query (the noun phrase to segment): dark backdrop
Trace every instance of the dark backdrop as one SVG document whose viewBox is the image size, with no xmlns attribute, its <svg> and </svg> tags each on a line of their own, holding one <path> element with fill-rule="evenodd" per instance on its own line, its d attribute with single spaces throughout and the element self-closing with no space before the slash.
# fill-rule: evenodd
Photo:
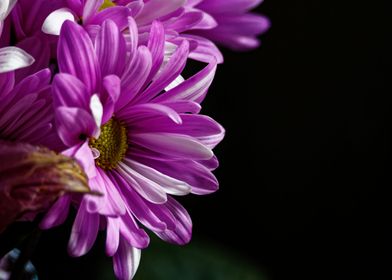
<svg viewBox="0 0 392 280">
<path fill-rule="evenodd" d="M 208 234 L 212 238 L 246 254 L 260 265 L 271 279 L 392 279 L 391 264 L 390 198 L 383 190 L 391 187 L 391 103 L 388 96 L 392 93 L 391 45 L 387 40 L 392 36 L 390 11 L 382 1 L 342 1 L 296 0 L 288 1 L 268 0 L 257 10 L 271 17 L 272 29 L 262 38 L 263 46 L 256 51 L 244 54 L 225 52 L 226 62 L 220 68 L 210 95 L 205 103 L 205 110 L 223 124 L 227 130 L 227 137 L 217 151 L 222 164 L 217 173 L 222 189 L 214 196 L 192 201 L 196 234 Z"/>
<path fill-rule="evenodd" d="M 392 279 L 392 273 L 389 269 L 391 260 L 390 199 L 383 190 L 390 188 L 391 182 L 391 122 L 391 104 L 388 97 L 391 93 L 391 46 L 387 39 L 391 37 L 390 10 L 380 1 L 267 0 L 258 10 L 271 18 L 273 28 L 262 38 L 263 46 L 255 51 L 241 54 L 225 51 L 225 64 L 219 67 L 216 79 L 204 104 L 204 113 L 211 115 L 225 126 L 228 135 L 216 151 L 221 163 L 217 173 L 222 188 L 216 194 L 204 197 L 188 197 L 182 200 L 193 217 L 195 248 L 207 240 L 210 247 L 216 247 L 241 261 L 260 268 L 265 278 L 270 280 L 301 279 Z M 75 259 L 66 256 L 66 244 L 70 225 L 45 233 L 33 260 L 43 279 L 113 279 L 112 276 L 98 277 L 100 266 L 95 257 L 104 255 L 102 242 L 86 257 Z M 142 262 L 138 279 L 182 279 L 219 279 L 212 276 L 187 278 L 179 273 L 174 277 L 143 277 L 143 271 L 150 270 L 157 263 L 146 257 Z M 178 258 L 187 259 L 187 248 L 181 248 Z M 249 279 L 235 274 L 227 280 Z"/>
</svg>

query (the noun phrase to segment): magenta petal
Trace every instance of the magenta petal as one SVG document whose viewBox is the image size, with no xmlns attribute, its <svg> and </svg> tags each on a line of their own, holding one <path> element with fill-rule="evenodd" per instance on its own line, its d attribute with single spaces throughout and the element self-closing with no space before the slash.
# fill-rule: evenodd
<svg viewBox="0 0 392 280">
<path fill-rule="evenodd" d="M 138 126 L 139 122 L 145 118 L 150 119 L 157 116 L 162 116 L 166 117 L 173 123 L 177 124 L 181 124 L 182 122 L 181 118 L 177 112 L 169 107 L 159 104 L 151 103 L 142 104 L 133 106 L 126 107 L 117 114 L 120 118 L 127 121 L 127 123 Z"/>
<path fill-rule="evenodd" d="M 120 96 L 121 90 L 121 80 L 115 75 L 108 75 L 110 76 L 106 76 L 103 80 L 103 86 L 105 90 L 100 96 L 100 100 L 102 103 L 104 110 L 102 120 L 102 124 L 105 124 L 109 119 L 113 117 L 114 109 L 115 109 L 115 105 Z"/>
<path fill-rule="evenodd" d="M 90 250 L 94 243 L 96 239 L 98 233 L 100 220 L 99 218 L 99 214 L 93 213 L 95 214 L 88 213 L 86 209 L 86 203 L 84 199 L 81 204 L 74 222 L 68 246 L 68 251 L 71 256 L 77 257 L 81 256 L 85 254 Z"/>
<path fill-rule="evenodd" d="M 194 161 L 188 160 L 181 160 L 177 162 L 169 161 L 171 162 L 166 162 L 146 157 L 142 158 L 139 154 L 138 160 L 143 163 L 154 168 L 163 173 L 169 176 L 185 182 L 189 184 L 192 188 L 191 192 L 198 195 L 204 195 L 212 193 L 218 190 L 219 185 L 217 179 L 212 173 L 210 169 L 199 163 Z"/>
<path fill-rule="evenodd" d="M 90 18 L 94 16 L 94 14 L 98 11 L 99 7 L 103 4 L 104 0 L 86 0 L 84 1 L 83 16 L 82 14 L 83 20 L 87 23 L 90 19 Z"/>
<path fill-rule="evenodd" d="M 142 11 L 137 17 L 137 22 L 140 26 L 141 25 L 148 23 L 155 19 L 157 19 L 166 15 L 174 11 L 179 8 L 184 4 L 185 0 L 175 0 L 167 1 L 163 6 L 162 4 L 162 0 L 151 0 L 147 2 L 146 2 Z"/>
<path fill-rule="evenodd" d="M 119 30 L 123 30 L 127 27 L 128 23 L 128 17 L 132 15 L 132 11 L 130 11 L 127 7 L 115 6 L 117 7 L 113 7 L 105 9 L 100 12 L 93 17 L 91 19 L 88 23 L 88 24 L 95 25 L 101 25 L 104 21 L 109 20 L 113 21 L 117 26 L 118 26 Z"/>
<path fill-rule="evenodd" d="M 48 67 L 50 58 L 50 48 L 49 43 L 44 39 L 37 36 L 33 36 L 22 41 L 16 45 L 18 47 L 24 50 L 31 55 L 35 59 L 34 63 L 30 66 L 16 71 L 16 80 L 19 81 L 25 77 L 29 75 L 33 74 L 43 69 Z"/>
<path fill-rule="evenodd" d="M 120 32 L 116 24 L 110 20 L 106 20 L 103 24 L 100 31 L 97 35 L 95 42 L 95 46 L 97 55 L 101 68 L 101 72 L 103 76 L 114 74 L 119 76 L 123 71 L 125 66 L 126 58 L 126 46 L 124 38 Z"/>
<path fill-rule="evenodd" d="M 140 229 L 135 220 L 132 214 L 130 212 L 125 215 L 121 217 L 121 221 L 120 222 L 121 226 L 120 227 L 121 236 L 132 246 L 136 248 L 142 249 L 147 247 L 150 241 L 149 237 L 143 229 Z"/>
<path fill-rule="evenodd" d="M 201 1 L 200 5 L 199 3 L 197 7 L 198 8 L 204 10 L 211 11 L 215 11 L 221 13 L 242 13 L 251 9 L 255 7 L 260 4 L 263 0 L 215 0 L 211 1 L 207 0 L 208 1 Z"/>
<path fill-rule="evenodd" d="M 197 43 L 197 47 L 191 51 L 189 57 L 196 60 L 208 63 L 215 62 L 220 63 L 218 64 L 223 63 L 223 56 L 222 54 L 216 45 L 211 41 L 203 37 L 195 35 L 183 34 L 180 36 L 190 41 L 194 41 Z"/>
<path fill-rule="evenodd" d="M 124 239 L 120 239 L 119 247 L 117 252 L 114 256 L 113 259 L 114 271 L 117 278 L 121 280 L 131 280 L 135 274 L 140 263 L 141 253 L 140 249 L 135 248 L 130 246 Z"/>
<path fill-rule="evenodd" d="M 190 78 L 186 80 L 174 88 L 163 94 L 159 96 L 154 99 L 155 102 L 165 102 L 171 100 L 189 100 L 194 101 L 200 103 L 204 98 L 214 78 L 217 66 L 216 63 L 209 64 L 202 70 Z"/>
<path fill-rule="evenodd" d="M 189 44 L 187 41 L 183 41 L 181 45 L 178 47 L 165 66 L 161 70 L 154 78 L 152 82 L 149 86 L 143 93 L 136 97 L 137 102 L 141 102 L 151 100 L 180 75 L 185 66 L 187 59 L 189 51 Z"/>
<path fill-rule="evenodd" d="M 151 70 L 152 60 L 151 54 L 147 47 L 141 45 L 137 50 L 131 61 L 128 66 L 121 78 L 122 84 L 122 93 L 116 105 L 116 110 L 119 110 L 126 105 L 135 98 L 145 83 Z"/>
<path fill-rule="evenodd" d="M 89 146 L 87 141 L 86 141 L 79 147 L 80 146 L 75 146 L 69 149 L 62 152 L 62 154 L 72 157 L 76 158 L 81 166 L 82 166 L 84 171 L 90 179 L 96 175 L 96 171 L 95 164 L 92 152 Z"/>
<path fill-rule="evenodd" d="M 116 252 L 118 248 L 120 240 L 120 218 L 116 217 L 116 218 L 107 217 L 107 226 L 106 247 L 106 254 L 109 256 L 113 256 Z"/>
<path fill-rule="evenodd" d="M 4 100 L 5 96 L 13 89 L 15 82 L 15 76 L 13 70 L 12 72 L 2 73 L 0 75 L 0 99 L 3 100 Z"/>
<path fill-rule="evenodd" d="M 69 195 L 65 195 L 57 200 L 46 214 L 44 218 L 42 220 L 39 225 L 41 229 L 49 229 L 53 227 L 57 226 L 63 223 L 66 219 L 68 215 L 71 202 L 71 196 Z"/>
<path fill-rule="evenodd" d="M 188 113 L 197 114 L 200 112 L 201 108 L 200 104 L 192 101 L 184 100 L 172 100 L 174 101 L 169 101 L 161 102 L 161 104 L 168 107 L 173 109 L 174 110 L 179 113 Z"/>
<path fill-rule="evenodd" d="M 158 21 L 154 21 L 151 26 L 148 43 L 147 46 L 150 51 L 152 55 L 152 66 L 148 81 L 150 78 L 153 78 L 160 68 L 162 64 L 164 58 L 165 36 L 165 31 L 162 23 Z"/>
<path fill-rule="evenodd" d="M 194 138 L 185 135 L 170 133 L 134 133 L 133 136 L 133 143 L 152 150 L 165 154 L 180 158 L 186 158 L 202 160 L 209 159 L 213 156 L 213 152 Z"/>
<path fill-rule="evenodd" d="M 152 230 L 157 231 L 161 231 L 167 228 L 165 224 L 159 219 L 149 207 L 146 203 L 148 203 L 143 199 L 142 199 L 130 185 L 122 176 L 120 173 L 112 173 L 112 178 L 114 178 L 119 186 L 122 196 L 124 200 L 127 204 L 127 206 L 132 213 L 143 225 Z"/>
<path fill-rule="evenodd" d="M 96 176 L 90 179 L 90 186 L 92 190 L 98 192 L 102 194 L 102 196 L 89 196 L 85 198 L 88 204 L 86 209 L 90 212 L 97 212 L 102 215 L 114 217 L 126 214 L 126 207 L 116 187 L 105 172 L 101 169 L 97 168 Z"/>
<path fill-rule="evenodd" d="M 98 61 L 90 38 L 86 31 L 79 25 L 70 21 L 66 21 L 62 26 L 58 44 L 58 51 L 57 49 L 59 69 L 63 73 L 68 73 L 73 75 L 80 79 L 85 85 L 90 94 L 97 92 L 98 86 L 98 81 L 100 81 L 100 73 Z"/>
<path fill-rule="evenodd" d="M 192 221 L 188 213 L 184 207 L 175 200 L 173 198 L 169 197 L 168 201 L 165 205 L 174 216 L 176 220 L 176 228 L 173 230 L 168 230 L 161 232 L 156 232 L 157 235 L 164 240 L 170 243 L 181 245 L 187 244 L 191 240 L 192 234 Z"/>
<path fill-rule="evenodd" d="M 52 85 L 53 97 L 54 106 L 57 107 L 61 106 L 74 107 L 89 110 L 90 95 L 87 91 L 85 86 L 79 79 L 72 75 L 63 73 L 55 75 Z"/>
<path fill-rule="evenodd" d="M 82 109 L 76 108 L 70 108 L 62 106 L 57 108 L 55 114 L 58 133 L 60 138 L 64 144 L 70 147 L 78 144 L 82 142 L 86 138 L 94 135 L 97 128 L 95 122 L 92 117 L 89 113 Z"/>
<path fill-rule="evenodd" d="M 136 192 L 146 200 L 156 204 L 161 204 L 167 202 L 167 197 L 166 193 L 162 187 L 156 183 L 143 176 L 128 166 L 126 163 L 120 162 L 117 168 L 117 170 L 122 176 Z"/>
</svg>

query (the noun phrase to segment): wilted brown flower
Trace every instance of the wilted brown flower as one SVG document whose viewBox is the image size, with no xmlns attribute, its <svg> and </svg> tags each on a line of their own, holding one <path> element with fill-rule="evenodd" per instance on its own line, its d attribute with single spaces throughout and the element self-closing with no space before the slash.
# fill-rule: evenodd
<svg viewBox="0 0 392 280">
<path fill-rule="evenodd" d="M 9 224 L 16 220 L 30 220 L 34 218 L 38 212 L 46 210 L 59 197 L 67 193 L 86 193 L 90 191 L 86 176 L 82 169 L 74 159 L 56 153 L 48 149 L 27 144 L 0 141 L 0 233 Z"/>
</svg>

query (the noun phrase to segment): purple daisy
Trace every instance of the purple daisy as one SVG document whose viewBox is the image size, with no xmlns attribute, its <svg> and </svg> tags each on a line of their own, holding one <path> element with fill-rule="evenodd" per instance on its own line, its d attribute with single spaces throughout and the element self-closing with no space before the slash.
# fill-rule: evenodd
<svg viewBox="0 0 392 280">
<path fill-rule="evenodd" d="M 102 193 L 101 197 L 86 196 L 81 201 L 69 196 L 61 198 L 49 212 L 41 225 L 44 229 L 63 223 L 72 202 L 79 208 L 73 227 L 68 248 L 71 255 L 80 256 L 89 251 L 95 241 L 99 228 L 107 227 L 106 253 L 113 258 L 115 274 L 120 279 L 131 279 L 136 271 L 140 258 L 140 249 L 147 247 L 150 240 L 144 230 L 139 227 L 140 223 L 166 241 L 177 244 L 185 244 L 191 239 L 192 223 L 187 211 L 171 196 L 192 193 L 202 195 L 212 193 L 218 189 L 218 183 L 212 172 L 219 164 L 212 150 L 224 137 L 224 129 L 208 116 L 199 115 L 200 103 L 204 98 L 215 74 L 216 63 L 211 63 L 195 75 L 186 80 L 178 79 L 186 63 L 190 46 L 186 40 L 177 47 L 168 60 L 165 60 L 165 34 L 163 24 L 153 21 L 146 45 L 138 45 L 139 34 L 135 20 L 129 17 L 127 33 L 121 32 L 117 24 L 110 20 L 105 21 L 92 39 L 82 27 L 70 21 L 64 22 L 60 34 L 57 54 L 60 73 L 55 76 L 53 83 L 53 94 L 58 134 L 68 148 L 64 153 L 78 159 L 88 175 L 91 190 Z"/>
</svg>

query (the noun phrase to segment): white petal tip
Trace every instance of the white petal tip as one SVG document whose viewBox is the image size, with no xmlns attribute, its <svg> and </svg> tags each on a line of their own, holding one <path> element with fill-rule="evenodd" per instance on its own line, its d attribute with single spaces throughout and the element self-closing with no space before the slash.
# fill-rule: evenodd
<svg viewBox="0 0 392 280">
<path fill-rule="evenodd" d="M 70 20 L 74 22 L 75 22 L 75 20 L 74 16 L 69 9 L 65 8 L 63 8 L 55 11 L 50 14 L 49 15 L 45 20 L 42 26 L 42 32 L 43 32 L 50 35 L 59 35 L 63 24 L 66 20 Z"/>
</svg>

